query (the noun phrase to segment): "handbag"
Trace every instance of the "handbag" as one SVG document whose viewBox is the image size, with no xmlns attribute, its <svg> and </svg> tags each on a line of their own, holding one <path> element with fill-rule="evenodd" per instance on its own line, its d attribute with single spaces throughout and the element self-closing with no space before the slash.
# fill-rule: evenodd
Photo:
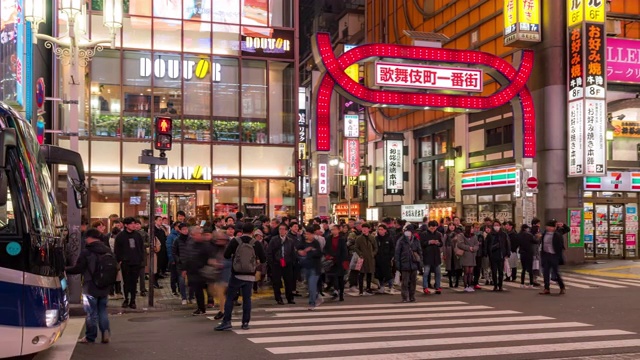
<svg viewBox="0 0 640 360">
<path fill-rule="evenodd" d="M 412 252 L 413 257 L 413 261 L 416 263 L 421 263 L 422 259 L 419 253 L 415 251 Z"/>
<path fill-rule="evenodd" d="M 354 270 L 359 271 L 361 270 L 364 262 L 364 259 L 359 257 L 356 263 Z"/>
<path fill-rule="evenodd" d="M 508 259 L 505 259 L 504 262 L 504 273 L 509 274 L 511 273 L 511 267 L 510 267 Z"/>
<path fill-rule="evenodd" d="M 333 268 L 335 263 L 334 262 L 332 259 L 324 259 L 322 262 L 322 268 L 325 273 L 329 273 L 331 272 Z"/>
<path fill-rule="evenodd" d="M 462 257 L 464 254 L 465 252 L 466 251 L 456 246 L 454 249 L 454 252 L 457 257 Z"/>
<path fill-rule="evenodd" d="M 540 260 L 538 259 L 534 259 L 533 262 L 532 269 L 535 270 L 540 270 Z"/>
</svg>

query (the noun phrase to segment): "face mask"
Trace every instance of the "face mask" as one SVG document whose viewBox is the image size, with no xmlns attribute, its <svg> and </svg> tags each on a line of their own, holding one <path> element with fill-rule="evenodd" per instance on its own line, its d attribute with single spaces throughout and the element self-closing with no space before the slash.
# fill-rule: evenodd
<svg viewBox="0 0 640 360">
<path fill-rule="evenodd" d="M 412 234 L 410 231 L 405 231 L 404 234 L 407 238 L 410 238 Z"/>
<path fill-rule="evenodd" d="M 494 231 L 498 232 L 499 231 L 500 231 L 501 228 L 497 226 L 495 226 L 493 227 Z"/>
</svg>

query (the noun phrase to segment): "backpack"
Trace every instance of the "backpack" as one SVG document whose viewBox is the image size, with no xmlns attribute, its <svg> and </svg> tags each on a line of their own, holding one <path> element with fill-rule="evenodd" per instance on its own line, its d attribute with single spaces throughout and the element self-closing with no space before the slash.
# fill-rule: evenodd
<svg viewBox="0 0 640 360">
<path fill-rule="evenodd" d="M 233 260 L 233 270 L 236 274 L 243 275 L 254 275 L 256 271 L 257 265 L 257 260 L 254 245 L 256 242 L 256 240 L 252 238 L 250 242 L 246 243 L 240 239 L 236 238 L 239 244 L 235 252 Z"/>
<path fill-rule="evenodd" d="M 116 282 L 118 271 L 118 265 L 114 255 L 110 252 L 102 254 L 95 254 L 96 256 L 95 267 L 91 275 L 92 276 L 92 280 L 95 286 L 100 289 L 105 289 L 112 285 Z"/>
</svg>

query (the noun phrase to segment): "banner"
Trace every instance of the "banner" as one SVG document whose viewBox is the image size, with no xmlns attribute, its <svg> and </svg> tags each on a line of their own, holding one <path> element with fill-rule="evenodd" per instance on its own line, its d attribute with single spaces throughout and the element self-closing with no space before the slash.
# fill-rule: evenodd
<svg viewBox="0 0 640 360">
<path fill-rule="evenodd" d="M 384 183 L 385 195 L 403 195 L 403 187 L 404 183 L 403 178 L 403 140 L 385 140 L 384 147 L 384 157 L 385 181 Z"/>
</svg>

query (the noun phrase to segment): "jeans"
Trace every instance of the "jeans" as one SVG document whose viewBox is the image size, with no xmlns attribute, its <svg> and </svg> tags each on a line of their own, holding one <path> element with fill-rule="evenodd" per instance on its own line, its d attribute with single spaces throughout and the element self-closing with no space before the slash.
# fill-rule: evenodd
<svg viewBox="0 0 640 360">
<path fill-rule="evenodd" d="M 110 331 L 107 309 L 108 297 L 94 297 L 83 293 L 83 306 L 87 315 L 85 323 L 86 325 L 86 340 L 90 342 L 95 342 L 98 334 L 98 327 L 103 334 L 106 331 Z"/>
<path fill-rule="evenodd" d="M 402 283 L 401 294 L 403 301 L 410 300 L 415 300 L 415 296 L 417 275 L 417 270 L 410 271 L 401 271 Z"/>
<path fill-rule="evenodd" d="M 428 274 L 429 274 L 431 270 L 435 275 L 435 281 L 434 286 L 436 290 L 441 288 L 441 269 L 440 265 L 435 265 L 433 266 L 429 265 L 425 265 L 424 267 L 423 288 L 426 289 L 428 288 L 428 283 L 429 279 Z"/>
<path fill-rule="evenodd" d="M 226 300 L 224 307 L 224 312 L 223 323 L 230 323 L 233 309 L 233 301 L 236 294 L 237 294 L 240 290 L 243 298 L 242 305 L 243 310 L 242 321 L 243 324 L 248 324 L 251 316 L 251 301 L 253 281 L 244 281 L 239 279 L 232 275 L 231 279 L 228 285 Z"/>
<path fill-rule="evenodd" d="M 309 293 L 309 306 L 315 306 L 318 295 L 318 289 L 317 282 L 318 284 L 319 275 L 315 269 L 303 269 L 307 281 Z"/>
<path fill-rule="evenodd" d="M 544 284 L 544 288 L 549 291 L 550 287 L 550 280 L 551 272 L 553 271 L 557 278 L 558 285 L 560 289 L 564 289 L 565 287 L 564 283 L 562 279 L 558 270 L 559 263 L 559 259 L 556 255 L 544 254 L 541 259 L 542 264 L 543 268 Z"/>
<path fill-rule="evenodd" d="M 131 265 L 126 263 L 122 263 L 121 268 L 123 279 L 124 287 L 123 285 L 124 295 L 125 299 L 135 303 L 136 292 L 136 288 L 141 266 L 139 265 Z"/>
<path fill-rule="evenodd" d="M 494 288 L 498 288 L 502 289 L 504 276 L 504 259 L 490 259 L 491 265 L 492 278 L 493 282 Z"/>
<path fill-rule="evenodd" d="M 170 272 L 170 283 L 171 289 L 173 293 L 176 293 L 179 287 L 179 278 L 181 277 L 178 273 L 176 265 L 173 261 L 169 266 Z"/>
</svg>

